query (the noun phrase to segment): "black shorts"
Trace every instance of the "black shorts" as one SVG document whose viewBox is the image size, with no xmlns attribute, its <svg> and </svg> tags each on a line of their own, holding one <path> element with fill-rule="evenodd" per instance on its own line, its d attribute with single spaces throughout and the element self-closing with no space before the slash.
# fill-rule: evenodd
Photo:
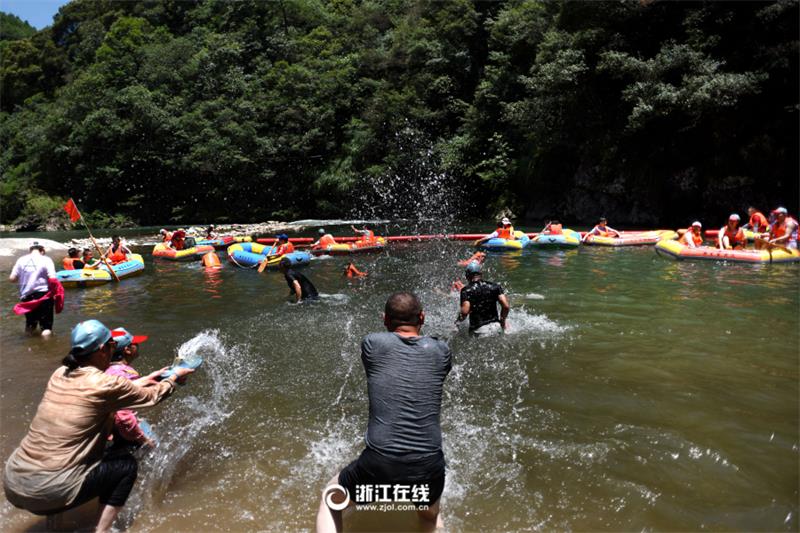
<svg viewBox="0 0 800 533">
<path fill-rule="evenodd" d="M 103 459 L 88 475 L 85 479 L 78 495 L 69 508 L 76 507 L 98 496 L 101 504 L 117 507 L 124 506 L 137 478 L 138 472 L 138 465 L 136 459 L 129 453 L 122 453 L 118 454 L 108 454 Z"/>
<path fill-rule="evenodd" d="M 422 458 L 410 458 L 399 456 L 385 456 L 367 447 L 357 459 L 342 470 L 338 478 L 338 483 L 348 490 L 351 500 L 359 504 L 366 504 L 390 501 L 398 503 L 412 503 L 418 505 L 430 505 L 438 501 L 442 495 L 445 483 L 445 460 L 442 452 Z M 380 486 L 390 485 L 389 489 Z M 364 498 L 365 493 L 371 495 Z M 401 495 L 395 499 L 396 494 Z M 386 500 L 387 496 L 392 499 Z"/>
</svg>

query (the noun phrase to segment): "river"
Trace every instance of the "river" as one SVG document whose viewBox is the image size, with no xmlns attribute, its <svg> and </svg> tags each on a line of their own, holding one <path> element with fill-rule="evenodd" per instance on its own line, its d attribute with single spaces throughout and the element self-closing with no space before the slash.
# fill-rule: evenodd
<svg viewBox="0 0 800 533">
<path fill-rule="evenodd" d="M 7 310 L 0 324 L 0 456 L 5 460 L 24 435 L 50 374 L 68 349 L 70 327 L 88 317 L 150 336 L 135 366 L 144 373 L 168 364 L 182 344 L 191 341 L 206 352 L 206 363 L 169 401 L 139 413 L 151 422 L 161 443 L 141 457 L 139 480 L 121 520 L 132 532 L 294 530 L 313 529 L 319 494 L 327 480 L 361 452 L 367 415 L 366 383 L 358 346 L 365 333 L 382 330 L 382 309 L 388 293 L 412 289 L 420 295 L 428 318 L 424 332 L 449 337 L 456 364 L 446 381 L 441 421 L 448 472 L 442 504 L 445 526 L 451 531 L 582 530 L 798 530 L 800 355 L 800 270 L 797 266 L 673 262 L 658 257 L 651 247 L 616 249 L 591 247 L 555 252 L 529 250 L 487 258 L 485 277 L 506 287 L 512 306 L 509 334 L 497 339 L 474 339 L 451 328 L 459 303 L 449 284 L 462 274 L 456 262 L 472 253 L 463 243 L 396 244 L 379 255 L 355 257 L 358 267 L 369 272 L 367 279 L 349 280 L 340 275 L 347 258 L 317 259 L 305 272 L 324 296 L 318 304 L 288 304 L 287 287 L 278 273 L 236 269 L 227 263 L 220 271 L 206 272 L 201 265 L 155 261 L 145 252 L 146 272 L 116 285 L 68 291 L 65 311 L 56 317 L 55 334 L 50 340 L 23 336 L 23 319 L 9 314 L 16 297 L 15 284 L 0 284 L 0 297 Z M 359 512 L 345 522 L 353 529 L 414 528 L 413 515 Z M 0 495 L 0 521 L 5 532 L 41 528 L 44 520 L 13 508 Z"/>
</svg>

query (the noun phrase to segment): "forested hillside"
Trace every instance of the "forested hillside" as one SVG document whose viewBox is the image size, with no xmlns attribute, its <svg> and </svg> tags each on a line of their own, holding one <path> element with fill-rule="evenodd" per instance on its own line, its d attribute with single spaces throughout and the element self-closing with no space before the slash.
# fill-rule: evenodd
<svg viewBox="0 0 800 533">
<path fill-rule="evenodd" d="M 202 1 L 172 0 L 145 1 L 75 0 L 61 8 L 52 26 L 27 37 L 21 32 L 2 47 L 0 117 L 1 219 L 33 224 L 72 195 L 83 209 L 128 217 L 142 224 L 358 215 L 370 183 L 393 183 L 415 188 L 426 177 L 408 167 L 445 177 L 463 199 L 464 217 L 492 215 L 504 206 L 533 219 L 555 216 L 570 222 L 589 222 L 602 213 L 621 224 L 678 226 L 698 217 L 712 224 L 752 203 L 767 209 L 780 203 L 798 209 L 798 56 L 798 2 L 687 2 L 629 1 L 601 2 L 344 0 Z"/>
</svg>

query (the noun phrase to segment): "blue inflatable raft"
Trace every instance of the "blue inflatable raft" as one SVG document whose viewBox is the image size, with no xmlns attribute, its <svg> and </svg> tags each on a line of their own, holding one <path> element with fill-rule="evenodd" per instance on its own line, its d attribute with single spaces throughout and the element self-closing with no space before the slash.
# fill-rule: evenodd
<svg viewBox="0 0 800 533">
<path fill-rule="evenodd" d="M 268 252 L 274 251 L 274 247 L 258 243 L 245 242 L 232 245 L 227 250 L 229 261 L 238 266 L 248 268 L 252 268 L 257 266 L 267 258 L 267 268 L 276 268 L 278 264 L 284 257 L 289 259 L 293 267 L 298 267 L 307 266 L 310 262 L 312 257 L 309 252 L 301 251 L 297 251 L 281 256 L 267 256 Z"/>
<path fill-rule="evenodd" d="M 524 233 L 520 231 L 515 231 L 515 235 L 516 239 L 510 240 L 511 239 L 495 238 L 491 239 L 481 244 L 476 244 L 477 247 L 483 249 L 491 251 L 513 251 L 520 250 L 529 244 L 530 238 Z"/>
</svg>

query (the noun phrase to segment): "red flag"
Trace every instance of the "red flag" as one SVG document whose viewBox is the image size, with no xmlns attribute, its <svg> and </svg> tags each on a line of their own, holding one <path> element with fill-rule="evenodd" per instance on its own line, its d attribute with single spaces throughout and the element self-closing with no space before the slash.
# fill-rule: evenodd
<svg viewBox="0 0 800 533">
<path fill-rule="evenodd" d="M 73 200 L 70 198 L 64 207 L 65 211 L 69 214 L 71 221 L 74 222 L 78 221 L 81 217 L 77 207 Z"/>
</svg>

